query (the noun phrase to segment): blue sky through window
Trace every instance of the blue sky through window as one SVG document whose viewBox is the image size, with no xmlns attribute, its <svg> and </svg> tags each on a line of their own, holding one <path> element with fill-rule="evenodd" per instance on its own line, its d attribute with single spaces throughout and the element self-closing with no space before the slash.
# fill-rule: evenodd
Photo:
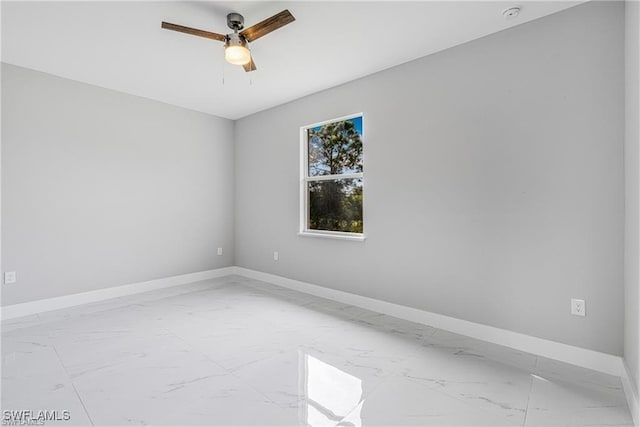
<svg viewBox="0 0 640 427">
<path fill-rule="evenodd" d="M 354 123 L 355 128 L 359 135 L 362 137 L 363 131 L 363 120 L 362 116 L 358 116 L 353 118 L 345 120 Z M 320 125 L 313 128 L 310 130 L 317 131 L 321 129 L 323 125 Z"/>
</svg>

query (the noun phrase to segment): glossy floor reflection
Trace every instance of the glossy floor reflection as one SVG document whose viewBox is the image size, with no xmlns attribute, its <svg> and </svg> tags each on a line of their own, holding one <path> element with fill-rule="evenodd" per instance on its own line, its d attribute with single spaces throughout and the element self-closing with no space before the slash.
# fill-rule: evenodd
<svg viewBox="0 0 640 427">
<path fill-rule="evenodd" d="M 232 276 L 4 322 L 2 326 L 2 406 L 3 410 L 68 410 L 71 421 L 49 422 L 45 425 L 144 425 L 397 426 L 632 426 L 619 379 L 510 349 L 237 276 Z"/>
</svg>

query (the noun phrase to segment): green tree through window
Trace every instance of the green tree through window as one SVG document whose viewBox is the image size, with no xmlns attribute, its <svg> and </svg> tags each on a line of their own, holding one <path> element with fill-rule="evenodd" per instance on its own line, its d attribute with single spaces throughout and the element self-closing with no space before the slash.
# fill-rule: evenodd
<svg viewBox="0 0 640 427">
<path fill-rule="evenodd" d="M 307 156 L 305 176 L 307 212 L 306 229 L 324 231 L 354 233 L 363 234 L 363 160 L 362 115 L 346 119 L 342 119 L 306 129 L 306 152 Z"/>
</svg>

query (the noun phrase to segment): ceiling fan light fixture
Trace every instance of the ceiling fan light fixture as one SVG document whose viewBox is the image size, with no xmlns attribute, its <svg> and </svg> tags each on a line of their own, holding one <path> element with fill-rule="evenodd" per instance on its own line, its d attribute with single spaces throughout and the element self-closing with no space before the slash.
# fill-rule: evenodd
<svg viewBox="0 0 640 427">
<path fill-rule="evenodd" d="M 246 73 L 257 70 L 257 68 L 247 44 L 256 40 L 294 21 L 294 16 L 286 9 L 248 28 L 244 29 L 244 17 L 237 13 L 231 13 L 227 15 L 227 25 L 235 32 L 225 35 L 162 21 L 161 28 L 206 38 L 222 42 L 225 44 L 225 57 L 226 61 L 234 65 L 242 65 Z"/>
<path fill-rule="evenodd" d="M 225 43 L 225 58 L 228 63 L 235 65 L 243 65 L 248 64 L 251 60 L 251 54 L 249 50 L 246 46 L 246 42 L 242 36 L 238 34 L 230 34 L 227 39 Z"/>
</svg>

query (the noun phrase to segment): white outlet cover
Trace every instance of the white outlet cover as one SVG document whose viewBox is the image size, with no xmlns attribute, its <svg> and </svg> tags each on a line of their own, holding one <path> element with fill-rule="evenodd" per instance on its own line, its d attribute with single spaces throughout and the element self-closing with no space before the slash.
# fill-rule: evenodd
<svg viewBox="0 0 640 427">
<path fill-rule="evenodd" d="M 573 315 L 580 316 L 584 317 L 586 314 L 586 308 L 585 301 L 581 299 L 571 299 L 571 314 Z"/>
<path fill-rule="evenodd" d="M 219 256 L 223 255 L 223 248 L 219 247 L 217 250 L 217 255 Z"/>
<path fill-rule="evenodd" d="M 278 261 L 279 259 L 279 253 L 276 251 L 274 251 L 273 255 L 274 261 Z"/>
<path fill-rule="evenodd" d="M 4 275 L 4 283 L 7 284 L 11 284 L 16 282 L 17 281 L 16 272 L 5 272 Z"/>
</svg>

